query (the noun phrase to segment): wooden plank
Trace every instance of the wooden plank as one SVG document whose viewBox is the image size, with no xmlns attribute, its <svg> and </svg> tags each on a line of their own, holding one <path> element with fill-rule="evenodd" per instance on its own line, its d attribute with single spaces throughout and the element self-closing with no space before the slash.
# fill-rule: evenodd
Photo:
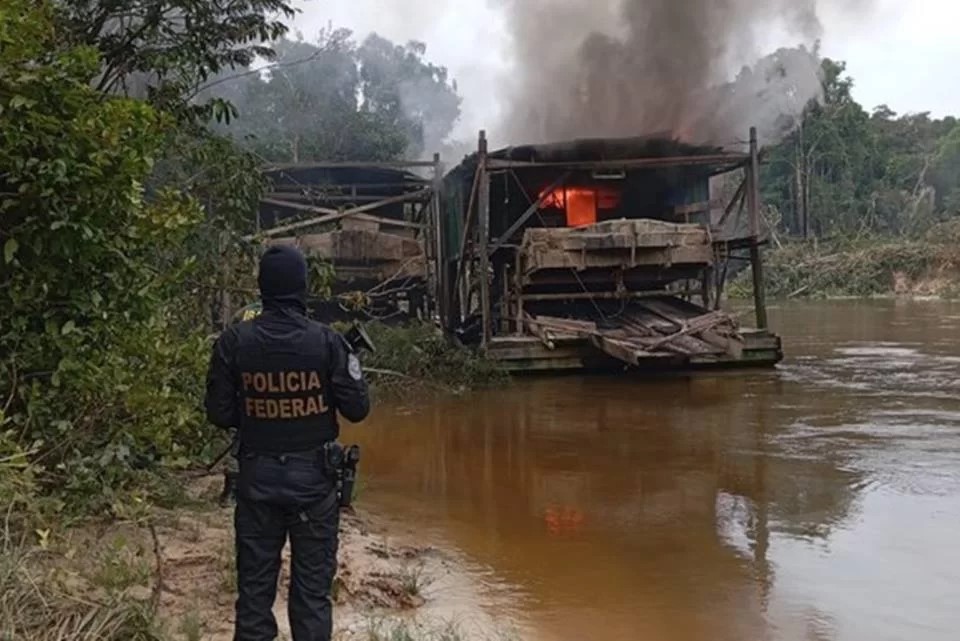
<svg viewBox="0 0 960 641">
<path fill-rule="evenodd" d="M 538 323 L 560 329 L 566 329 L 571 331 L 598 332 L 596 322 L 538 315 L 534 320 Z"/>
<path fill-rule="evenodd" d="M 665 248 L 639 252 L 632 260 L 628 251 L 614 251 L 602 253 L 581 253 L 558 250 L 529 253 L 524 269 L 525 274 L 529 275 L 542 269 L 567 269 L 610 268 L 620 267 L 626 261 L 630 267 L 643 267 L 671 265 L 690 265 L 707 266 L 713 263 L 713 252 L 710 246 Z"/>
<path fill-rule="evenodd" d="M 738 359 L 742 358 L 744 347 L 744 342 L 735 338 L 723 336 L 709 330 L 700 333 L 699 337 L 707 343 L 721 349 L 724 353 L 733 358 Z"/>
<path fill-rule="evenodd" d="M 430 193 L 432 189 L 423 189 L 421 191 L 388 198 L 381 201 L 342 211 L 333 210 L 281 201 L 265 200 L 261 201 L 266 203 L 314 213 L 323 213 L 320 217 L 305 220 L 274 228 L 261 233 L 269 237 L 277 236 L 289 232 L 316 225 L 329 223 L 340 219 L 374 210 L 385 205 L 414 200 L 419 200 Z M 255 239 L 257 235 L 249 235 L 242 239 L 248 242 Z"/>
<path fill-rule="evenodd" d="M 490 169 L 508 169 L 551 168 L 577 170 L 607 169 L 651 168 L 682 166 L 693 166 L 729 164 L 742 165 L 750 158 L 746 154 L 730 154 L 653 158 L 641 158 L 618 160 L 561 162 L 536 162 L 505 160 L 491 158 L 488 165 Z"/>
<path fill-rule="evenodd" d="M 545 189 L 541 193 L 535 202 L 531 203 L 527 210 L 523 213 L 493 245 L 488 251 L 490 255 L 494 254 L 497 250 L 501 248 L 524 223 L 535 213 L 540 209 L 545 199 L 557 188 L 564 184 L 571 172 L 565 172 Z"/>
<path fill-rule="evenodd" d="M 358 161 L 338 161 L 316 162 L 284 163 L 267 164 L 261 170 L 267 172 L 297 169 L 349 168 L 356 169 L 400 169 L 409 167 L 420 168 L 432 167 L 436 164 L 432 161 L 397 160 L 397 161 L 366 162 Z"/>
<path fill-rule="evenodd" d="M 713 203 L 710 201 L 702 201 L 700 202 L 675 206 L 673 209 L 673 213 L 678 216 L 690 215 L 691 214 L 702 213 L 711 209 Z"/>
<path fill-rule="evenodd" d="M 478 241 L 479 261 L 479 279 L 481 306 L 482 332 L 481 348 L 486 349 L 492 335 L 492 312 L 490 291 L 489 255 L 487 250 L 489 241 L 490 219 L 490 185 L 491 179 L 487 162 L 487 141 L 485 131 L 481 131 L 479 143 L 479 164 L 481 169 L 478 196 L 478 223 L 479 237 Z"/>
<path fill-rule="evenodd" d="M 691 334 L 706 331 L 725 321 L 729 320 L 730 317 L 724 312 L 711 312 L 686 322 L 684 329 L 661 339 L 648 348 L 652 351 L 659 347 L 677 339 Z"/>
<path fill-rule="evenodd" d="M 591 336 L 589 340 L 592 345 L 604 353 L 629 365 L 638 366 L 641 358 L 649 358 L 655 356 L 632 343 L 628 341 L 614 339 L 601 336 Z"/>
</svg>

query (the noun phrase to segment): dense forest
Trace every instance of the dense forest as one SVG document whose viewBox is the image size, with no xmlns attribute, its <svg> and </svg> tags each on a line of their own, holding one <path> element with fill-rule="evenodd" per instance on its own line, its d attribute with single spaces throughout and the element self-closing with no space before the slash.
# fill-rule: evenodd
<svg viewBox="0 0 960 641">
<path fill-rule="evenodd" d="M 954 116 L 936 120 L 927 113 L 898 115 L 886 106 L 878 106 L 869 112 L 852 98 L 853 79 L 845 75 L 845 64 L 827 59 L 823 61 L 823 101 L 811 104 L 797 130 L 779 145 L 767 151 L 763 179 L 765 201 L 781 229 L 793 236 L 826 238 L 854 234 L 916 235 L 960 212 L 960 123 Z"/>
<path fill-rule="evenodd" d="M 960 234 L 957 217 L 960 212 L 960 122 L 955 117 L 933 118 L 927 113 L 897 114 L 883 104 L 869 111 L 853 98 L 854 79 L 846 75 L 844 63 L 827 59 L 822 62 L 823 99 L 810 104 L 796 130 L 777 146 L 765 150 L 762 176 L 763 198 L 774 251 L 768 252 L 767 291 L 775 297 L 814 296 L 856 296 L 897 294 L 951 296 L 960 295 L 960 253 L 956 249 Z M 735 284 L 733 294 L 746 294 L 750 284 L 744 279 Z"/>
</svg>

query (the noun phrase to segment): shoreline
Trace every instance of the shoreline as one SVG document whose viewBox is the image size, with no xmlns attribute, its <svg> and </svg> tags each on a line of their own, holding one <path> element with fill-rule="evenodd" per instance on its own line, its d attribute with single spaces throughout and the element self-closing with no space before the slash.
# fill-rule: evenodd
<svg viewBox="0 0 960 641">
<path fill-rule="evenodd" d="M 508 615 L 477 567 L 473 567 L 458 551 L 442 541 L 419 541 L 414 530 L 364 508 L 342 513 L 337 577 L 334 583 L 334 639 L 338 641 L 385 641 L 441 638 L 445 641 L 499 641 L 518 638 L 520 623 Z M 207 511 L 182 509 L 166 515 L 156 531 L 162 566 L 158 614 L 172 639 L 194 640 L 188 630 L 203 632 L 199 638 L 209 641 L 231 641 L 233 633 L 233 611 L 236 579 L 233 558 L 233 508 L 215 508 Z M 289 574 L 289 543 L 284 550 L 277 600 L 274 608 L 281 639 L 291 639 L 286 609 Z M 216 478 L 199 482 L 191 493 L 209 498 L 218 488 Z"/>
<path fill-rule="evenodd" d="M 844 295 L 804 296 L 769 298 L 767 302 L 771 305 L 787 302 L 814 301 L 895 301 L 928 302 L 951 302 L 960 300 L 960 296 L 956 297 L 933 294 L 913 294 L 892 292 L 883 294 L 859 295 Z M 751 303 L 753 299 L 749 296 L 738 296 L 736 297 L 728 297 L 727 300 L 732 303 Z"/>
</svg>

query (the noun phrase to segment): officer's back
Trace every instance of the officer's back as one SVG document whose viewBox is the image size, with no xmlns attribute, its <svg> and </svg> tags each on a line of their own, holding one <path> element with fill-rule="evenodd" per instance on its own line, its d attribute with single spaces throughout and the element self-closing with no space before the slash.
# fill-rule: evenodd
<svg viewBox="0 0 960 641">
<path fill-rule="evenodd" d="M 335 475 L 326 457 L 327 448 L 339 437 L 338 414 L 352 422 L 363 420 L 369 412 L 368 390 L 357 358 L 343 337 L 325 325 L 306 318 L 307 269 L 304 258 L 295 247 L 272 247 L 261 257 L 259 280 L 263 310 L 257 317 L 225 329 L 214 348 L 207 383 L 206 405 L 209 421 L 222 428 L 237 427 L 240 441 L 236 518 L 238 588 L 236 641 L 264 641 L 277 636 L 272 611 L 281 551 L 289 533 L 292 549 L 290 616 L 295 641 L 327 641 L 331 625 L 329 592 L 335 570 L 338 520 Z"/>
</svg>

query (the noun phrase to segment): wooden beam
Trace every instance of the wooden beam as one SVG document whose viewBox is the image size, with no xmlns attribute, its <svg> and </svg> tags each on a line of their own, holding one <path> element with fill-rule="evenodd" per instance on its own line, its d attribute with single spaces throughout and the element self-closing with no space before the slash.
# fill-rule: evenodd
<svg viewBox="0 0 960 641">
<path fill-rule="evenodd" d="M 676 295 L 683 292 L 672 292 L 664 290 L 653 290 L 649 291 L 626 292 L 622 293 L 613 291 L 587 292 L 582 291 L 561 293 L 529 294 L 522 296 L 523 302 L 576 300 L 608 300 L 631 299 L 642 299 Z M 695 291 L 691 290 L 690 293 L 700 293 L 699 290 Z"/>
<path fill-rule="evenodd" d="M 263 201 L 271 204 L 314 213 L 322 213 L 322 216 L 293 223 L 261 232 L 261 235 L 272 237 L 314 225 L 331 223 L 344 218 L 374 210 L 385 205 L 416 200 L 420 199 L 430 194 L 432 190 L 428 188 L 417 192 L 388 198 L 378 202 L 365 205 L 343 211 L 338 211 L 322 208 L 281 201 Z M 242 239 L 250 242 L 256 238 L 253 234 Z"/>
<path fill-rule="evenodd" d="M 726 207 L 724 213 L 716 226 L 718 228 L 722 228 L 729 216 L 737 205 L 738 202 L 742 212 L 747 180 L 745 177 L 738 187 L 733 197 Z"/>
<path fill-rule="evenodd" d="M 747 189 L 747 195 L 750 218 L 750 236 L 753 242 L 750 247 L 750 253 L 753 281 L 753 289 L 756 319 L 758 329 L 764 329 L 768 327 L 762 259 L 758 242 L 760 222 L 759 165 L 757 131 L 754 126 L 750 131 L 750 165 L 748 174 L 749 182 Z"/>
<path fill-rule="evenodd" d="M 633 366 L 639 365 L 639 355 L 650 356 L 646 351 L 641 349 L 629 342 L 602 336 L 596 335 L 588 337 L 589 342 L 597 349 L 616 359 Z"/>
<path fill-rule="evenodd" d="M 431 293 L 428 299 L 432 299 L 429 303 L 430 311 L 435 311 L 443 327 L 448 308 L 447 281 L 447 272 L 445 268 L 442 215 L 443 169 L 439 154 L 435 153 L 433 157 L 432 195 L 429 212 L 431 217 L 429 229 L 431 229 L 434 236 L 433 240 L 434 254 L 434 282 Z"/>
<path fill-rule="evenodd" d="M 355 189 L 359 191 L 371 189 L 388 189 L 421 188 L 428 185 L 432 182 L 425 179 L 411 179 L 406 181 L 398 182 L 372 183 L 367 182 L 359 183 L 322 183 L 294 182 L 277 184 L 273 185 L 273 191 L 284 192 L 299 192 L 305 190 L 322 192 L 327 191 L 351 192 Z"/>
<path fill-rule="evenodd" d="M 710 330 L 722 323 L 730 319 L 730 316 L 724 312 L 710 312 L 701 316 L 692 319 L 683 323 L 683 329 L 672 334 L 666 336 L 647 346 L 648 351 L 654 351 L 681 337 Z"/>
<path fill-rule="evenodd" d="M 313 206 L 322 206 L 330 204 L 343 203 L 365 203 L 378 202 L 389 196 L 381 194 L 357 195 L 335 195 L 305 194 L 289 192 L 274 192 L 267 193 L 262 201 L 269 200 L 295 204 L 308 203 L 319 203 Z"/>
<path fill-rule="evenodd" d="M 266 172 L 299 169 L 347 168 L 358 169 L 398 169 L 410 167 L 417 168 L 428 168 L 434 166 L 434 161 L 429 161 L 398 160 L 400 161 L 367 162 L 351 161 L 308 162 L 272 164 L 263 166 L 262 171 Z"/>
<path fill-rule="evenodd" d="M 261 198 L 261 203 L 267 205 L 292 209 L 299 211 L 307 211 L 311 213 L 316 213 L 324 215 L 338 215 L 342 210 L 312 205 L 305 205 L 298 203 L 282 200 L 266 197 L 268 198 Z"/>
<path fill-rule="evenodd" d="M 504 169 L 554 168 L 559 169 L 580 170 L 603 169 L 658 168 L 682 166 L 700 166 L 727 163 L 742 165 L 748 162 L 750 157 L 744 154 L 719 154 L 713 155 L 658 158 L 639 158 L 618 160 L 553 162 L 537 162 L 489 159 L 488 167 L 493 170 Z"/>
<path fill-rule="evenodd" d="M 480 264 L 479 268 L 482 321 L 482 347 L 485 351 L 492 337 L 492 315 L 490 295 L 489 268 L 489 255 L 487 249 L 490 225 L 490 178 L 488 171 L 487 141 L 485 131 L 480 131 L 479 152 L 481 172 L 478 199 L 479 243 Z"/>
<path fill-rule="evenodd" d="M 501 248 L 523 224 L 539 210 L 545 200 L 554 190 L 563 185 L 570 175 L 571 172 L 565 172 L 541 193 L 536 200 L 528 208 L 493 245 L 487 252 L 491 255 Z"/>
<path fill-rule="evenodd" d="M 479 187 L 481 172 L 481 166 L 478 164 L 471 187 L 471 193 L 465 218 L 461 239 L 458 258 L 459 260 L 457 273 L 454 285 L 454 291 L 458 291 L 465 272 L 466 262 L 466 248 L 469 237 L 469 231 L 472 224 L 475 211 L 475 201 Z"/>
</svg>

